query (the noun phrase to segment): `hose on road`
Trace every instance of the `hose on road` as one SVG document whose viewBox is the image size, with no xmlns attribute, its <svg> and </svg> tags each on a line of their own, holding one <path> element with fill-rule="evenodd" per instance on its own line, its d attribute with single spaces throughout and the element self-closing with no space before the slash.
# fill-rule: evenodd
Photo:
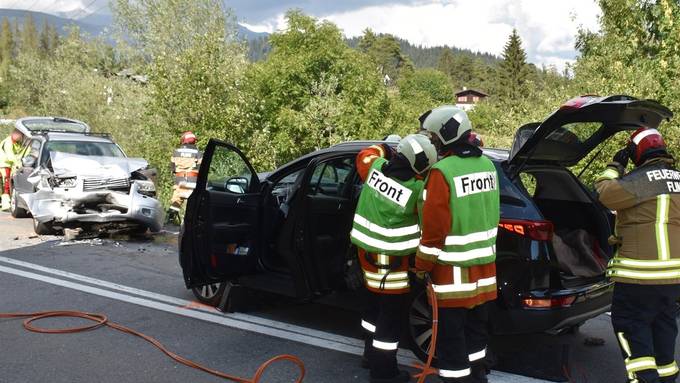
<svg viewBox="0 0 680 383">
<path fill-rule="evenodd" d="M 262 364 L 257 370 L 253 377 L 249 379 L 231 375 L 209 368 L 185 358 L 167 349 L 164 345 L 154 338 L 125 326 L 109 321 L 105 315 L 101 314 L 76 311 L 47 311 L 45 312 L 23 313 L 0 313 L 0 319 L 5 318 L 26 318 L 23 323 L 24 328 L 29 331 L 37 333 L 54 334 L 59 334 L 76 333 L 90 330 L 104 326 L 141 338 L 153 345 L 173 360 L 184 365 L 224 379 L 239 383 L 258 383 L 264 373 L 271 364 L 280 361 L 289 361 L 297 365 L 300 371 L 299 377 L 297 378 L 296 383 L 301 383 L 305 375 L 305 368 L 304 364 L 298 357 L 287 354 L 274 357 Z M 71 318 L 79 318 L 87 320 L 95 323 L 82 326 L 67 328 L 48 329 L 39 327 L 33 323 L 39 320 L 54 317 Z"/>
</svg>

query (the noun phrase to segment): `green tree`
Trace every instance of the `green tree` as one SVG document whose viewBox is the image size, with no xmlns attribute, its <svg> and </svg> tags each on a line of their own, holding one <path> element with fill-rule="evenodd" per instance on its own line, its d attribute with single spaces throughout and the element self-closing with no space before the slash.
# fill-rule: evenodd
<svg viewBox="0 0 680 383">
<path fill-rule="evenodd" d="M 29 53 L 34 54 L 38 52 L 39 44 L 38 34 L 35 22 L 31 14 L 28 14 L 24 20 L 24 24 L 22 29 L 21 38 L 22 43 L 21 47 L 22 53 Z"/>
<path fill-rule="evenodd" d="M 413 70 L 413 65 L 410 59 L 401 52 L 401 47 L 399 41 L 393 36 L 388 34 L 376 35 L 371 29 L 366 29 L 363 35 L 359 41 L 358 48 L 372 58 L 381 73 L 388 76 L 391 82 L 396 81 L 403 72 L 407 72 Z"/>
<path fill-rule="evenodd" d="M 5 16 L 2 21 L 0 32 L 0 58 L 2 61 L 2 66 L 4 67 L 8 66 L 11 61 L 13 57 L 14 47 L 14 37 L 10 23 L 8 19 Z"/>
<path fill-rule="evenodd" d="M 526 83 L 529 73 L 529 69 L 526 62 L 526 54 L 522 46 L 520 37 L 514 28 L 506 44 L 502 55 L 503 61 L 499 64 L 498 73 L 498 93 L 503 97 L 509 100 L 513 100 L 524 96 L 526 89 Z"/>
<path fill-rule="evenodd" d="M 49 33 L 49 24 L 46 18 L 43 21 L 42 29 L 41 29 L 39 37 L 39 53 L 41 57 L 46 57 L 52 53 L 52 44 L 50 40 L 51 37 Z"/>
<path fill-rule="evenodd" d="M 233 130 L 244 129 L 243 135 L 249 139 L 245 144 L 250 156 L 259 168 L 270 169 L 308 152 L 347 140 L 361 138 L 380 138 L 387 132 L 384 125 L 389 106 L 386 91 L 374 62 L 366 55 L 348 47 L 338 27 L 328 22 L 320 22 L 297 11 L 292 11 L 286 14 L 288 30 L 271 35 L 272 51 L 266 60 L 253 65 L 248 70 L 241 100 L 239 104 L 240 118 Z"/>
</svg>

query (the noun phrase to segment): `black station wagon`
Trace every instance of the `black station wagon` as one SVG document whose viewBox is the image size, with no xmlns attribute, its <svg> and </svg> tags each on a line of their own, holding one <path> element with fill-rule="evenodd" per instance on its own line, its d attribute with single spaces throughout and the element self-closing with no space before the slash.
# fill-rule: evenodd
<svg viewBox="0 0 680 383">
<path fill-rule="evenodd" d="M 605 266 L 615 250 L 607 243 L 614 226 L 614 215 L 600 204 L 594 193 L 569 170 L 617 133 L 645 126 L 655 128 L 673 114 L 658 102 L 623 96 L 597 97 L 587 96 L 568 101 L 541 123 L 526 124 L 518 130 L 511 150 L 484 149 L 484 154 L 493 161 L 499 174 L 501 206 L 501 219 L 497 242 L 498 294 L 490 330 L 496 334 L 548 332 L 557 333 L 573 328 L 609 309 L 613 285 L 605 277 Z M 205 152 L 196 189 L 189 200 L 180 242 L 180 261 L 186 284 L 202 302 L 214 305 L 229 303 L 228 286 L 236 285 L 311 300 L 330 294 L 358 294 L 356 250 L 352 248 L 349 238 L 355 208 L 362 185 L 353 162 L 358 152 L 376 141 L 348 142 L 308 154 L 269 173 L 258 174 L 240 150 L 226 143 L 211 139 Z M 430 311 L 422 286 L 414 282 L 410 307 L 404 309 L 404 322 L 411 348 L 420 357 L 424 356 L 430 341 L 431 329 Z"/>
</svg>

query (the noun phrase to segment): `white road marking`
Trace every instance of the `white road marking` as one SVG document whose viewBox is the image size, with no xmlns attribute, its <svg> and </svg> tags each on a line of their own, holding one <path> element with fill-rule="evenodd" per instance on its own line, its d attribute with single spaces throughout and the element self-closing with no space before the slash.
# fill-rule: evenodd
<svg viewBox="0 0 680 383">
<path fill-rule="evenodd" d="M 0 272 L 6 273 L 112 299 L 178 315 L 238 329 L 257 333 L 327 349 L 334 350 L 356 355 L 363 355 L 363 344 L 362 340 L 257 317 L 240 313 L 222 313 L 215 309 L 202 307 L 192 308 L 185 308 L 194 302 L 156 293 L 43 266 L 0 256 L 0 262 L 6 263 L 99 286 L 141 296 L 139 297 L 120 293 L 9 267 L 0 266 Z M 490 377 L 492 382 L 499 383 L 539 383 L 544 381 L 496 371 L 492 371 Z M 410 366 L 418 360 L 410 350 L 400 349 L 398 357 L 399 363 L 406 366 Z"/>
</svg>

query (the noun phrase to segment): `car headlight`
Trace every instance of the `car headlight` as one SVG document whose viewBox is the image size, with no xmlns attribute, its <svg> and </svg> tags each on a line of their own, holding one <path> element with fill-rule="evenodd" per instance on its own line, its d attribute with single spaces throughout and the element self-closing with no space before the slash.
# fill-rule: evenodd
<svg viewBox="0 0 680 383">
<path fill-rule="evenodd" d="M 64 188 L 71 188 L 76 187 L 77 183 L 77 178 L 75 177 L 71 177 L 67 178 L 60 178 L 56 181 L 57 187 Z"/>
<path fill-rule="evenodd" d="M 138 191 L 141 193 L 155 193 L 156 189 L 155 185 L 152 181 L 144 180 L 136 180 L 135 182 L 138 186 Z"/>
</svg>

